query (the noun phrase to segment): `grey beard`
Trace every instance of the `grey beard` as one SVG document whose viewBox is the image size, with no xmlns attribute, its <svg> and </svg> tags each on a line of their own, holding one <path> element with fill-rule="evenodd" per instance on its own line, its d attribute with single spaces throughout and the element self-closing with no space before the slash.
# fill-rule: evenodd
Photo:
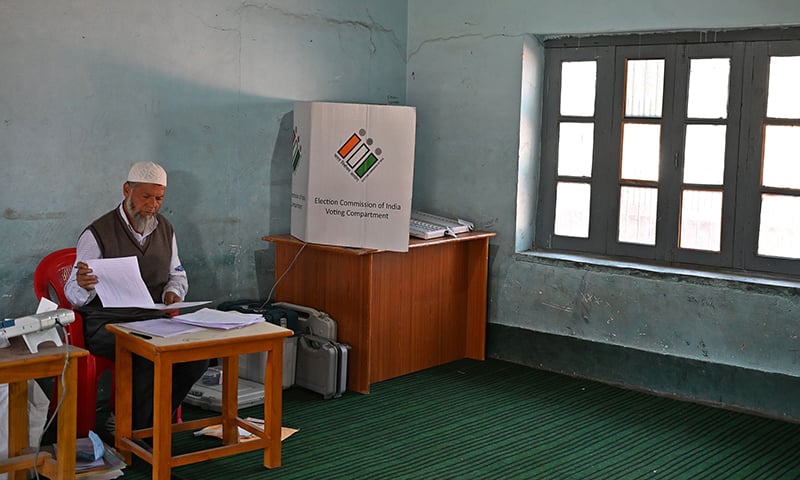
<svg viewBox="0 0 800 480">
<path fill-rule="evenodd" d="M 145 217 L 142 216 L 137 213 L 133 213 L 133 221 L 135 229 L 138 232 L 144 233 L 155 223 L 155 218 L 151 216 Z"/>
<path fill-rule="evenodd" d="M 144 216 L 139 213 L 134 207 L 131 201 L 129 199 L 126 203 L 126 207 L 132 218 L 131 221 L 135 231 L 140 232 L 144 234 L 156 221 L 154 216 Z"/>
</svg>

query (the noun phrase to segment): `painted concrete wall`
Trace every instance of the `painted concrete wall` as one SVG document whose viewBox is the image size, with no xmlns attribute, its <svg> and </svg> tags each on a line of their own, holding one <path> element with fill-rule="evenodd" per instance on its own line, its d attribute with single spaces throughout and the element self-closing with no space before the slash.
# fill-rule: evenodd
<svg viewBox="0 0 800 480">
<path fill-rule="evenodd" d="M 53 250 L 74 245 L 84 226 L 118 204 L 129 164 L 148 159 L 163 163 L 169 174 L 167 196 L 162 210 L 177 228 L 180 254 L 190 276 L 189 299 L 264 298 L 272 284 L 272 254 L 262 236 L 288 232 L 292 109 L 296 99 L 372 103 L 405 102 L 407 4 L 397 0 L 282 0 L 247 2 L 220 0 L 55 1 L 49 0 L 7 0 L 0 2 L 0 274 L 0 311 L 5 318 L 32 313 L 37 303 L 32 290 L 32 272 L 41 257 Z"/>
<path fill-rule="evenodd" d="M 800 24 L 800 2 L 793 0 L 731 2 L 727 0 L 626 0 L 604 1 L 562 0 L 442 0 L 438 1 L 410 0 L 409 5 L 408 63 L 408 103 L 418 107 L 417 157 L 415 167 L 414 206 L 474 220 L 478 228 L 498 232 L 491 245 L 489 322 L 704 361 L 797 375 L 800 346 L 800 297 L 794 288 L 757 287 L 743 283 L 692 278 L 562 262 L 536 260 L 514 253 L 517 245 L 530 245 L 533 210 L 530 199 L 535 198 L 538 140 L 532 126 L 520 136 L 520 126 L 535 120 L 535 76 L 539 35 L 726 28 Z"/>
<path fill-rule="evenodd" d="M 271 253 L 261 236 L 288 231 L 291 110 L 295 99 L 408 104 L 418 107 L 414 202 L 417 207 L 474 220 L 478 228 L 498 232 L 491 244 L 490 322 L 672 355 L 796 375 L 800 345 L 800 302 L 795 290 L 534 260 L 515 253 L 518 245 L 530 243 L 538 147 L 536 119 L 539 35 L 691 29 L 800 24 L 800 2 L 789 0 L 734 2 L 727 0 L 625 0 L 588 2 L 581 0 L 410 0 L 282 0 L 256 2 L 159 0 L 54 2 L 45 0 L 0 1 L 0 246 L 0 307 L 5 317 L 30 313 L 35 303 L 31 286 L 33 267 L 46 252 L 74 244 L 83 226 L 118 203 L 128 164 L 147 158 L 163 163 L 171 175 L 164 210 L 178 229 L 181 254 L 191 278 L 190 299 L 224 299 L 265 295 L 271 285 Z"/>
</svg>

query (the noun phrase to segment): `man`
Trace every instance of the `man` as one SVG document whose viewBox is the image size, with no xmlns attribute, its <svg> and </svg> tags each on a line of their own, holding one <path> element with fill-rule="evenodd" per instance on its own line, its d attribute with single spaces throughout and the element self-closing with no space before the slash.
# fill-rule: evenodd
<svg viewBox="0 0 800 480">
<path fill-rule="evenodd" d="M 87 265 L 86 260 L 133 256 L 137 257 L 141 275 L 154 302 L 169 305 L 184 300 L 188 287 L 188 279 L 179 258 L 176 240 L 172 225 L 159 212 L 167 185 L 167 174 L 161 166 L 152 162 L 139 162 L 132 166 L 123 185 L 123 200 L 118 207 L 97 219 L 84 230 L 78 240 L 76 261 L 70 277 L 65 285 L 65 295 L 83 316 L 86 347 L 92 354 L 114 358 L 114 336 L 105 329 L 105 324 L 168 316 L 161 311 L 135 308 L 104 308 L 94 289 L 99 280 Z M 133 429 L 152 427 L 153 411 L 153 363 L 134 354 L 133 359 Z M 207 367 L 207 360 L 175 364 L 173 371 L 172 406 L 174 412 L 188 393 L 192 386 L 203 374 Z"/>
</svg>

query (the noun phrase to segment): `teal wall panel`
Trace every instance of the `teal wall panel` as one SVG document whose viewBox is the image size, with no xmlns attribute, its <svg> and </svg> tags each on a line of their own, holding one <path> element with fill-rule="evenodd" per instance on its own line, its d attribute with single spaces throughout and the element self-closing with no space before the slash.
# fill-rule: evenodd
<svg viewBox="0 0 800 480">
<path fill-rule="evenodd" d="M 708 29 L 800 25 L 800 3 L 793 0 L 770 0 L 758 2 L 622 0 L 587 2 L 579 0 L 434 0 L 316 0 L 259 2 L 155 0 L 131 2 L 0 1 L 0 245 L 0 307 L 6 318 L 29 313 L 36 307 L 31 286 L 33 268 L 44 253 L 73 244 L 86 224 L 118 203 L 127 165 L 146 158 L 164 163 L 171 175 L 164 210 L 178 230 L 181 254 L 191 279 L 190 299 L 222 300 L 265 296 L 272 284 L 272 252 L 261 236 L 289 231 L 290 139 L 293 101 L 306 100 L 408 104 L 418 108 L 413 202 L 415 207 L 473 220 L 478 228 L 498 232 L 490 242 L 489 325 L 622 349 L 773 376 L 796 376 L 800 346 L 800 298 L 794 286 L 766 285 L 534 258 L 522 253 L 533 237 L 539 143 L 537 117 L 540 102 L 541 38 L 547 35 Z M 652 383 L 648 380 L 632 373 L 626 381 Z M 492 346 L 502 353 L 502 340 Z"/>
<path fill-rule="evenodd" d="M 570 336 L 555 335 L 496 324 L 491 324 L 487 336 L 487 356 L 575 377 L 584 378 L 662 396 L 794 422 L 800 421 L 800 407 L 796 400 L 800 392 L 800 379 L 797 375 L 783 374 L 742 367 L 735 367 L 714 362 L 661 353 L 657 353 L 599 342 L 583 340 Z"/>
<path fill-rule="evenodd" d="M 36 305 L 31 282 L 36 262 L 51 250 L 74 245 L 83 228 L 99 215 L 115 207 L 122 197 L 122 185 L 130 163 L 146 159 L 163 163 L 169 174 L 167 195 L 161 211 L 176 225 L 180 254 L 190 276 L 189 298 L 218 301 L 265 296 L 272 285 L 272 253 L 262 236 L 289 231 L 290 154 L 293 102 L 314 100 L 366 103 L 405 103 L 407 4 L 397 0 L 279 1 L 266 2 L 150 0 L 132 2 L 31 0 L 0 2 L 0 245 L 0 310 L 5 318 L 31 313 Z"/>
<path fill-rule="evenodd" d="M 673 271 L 641 271 L 634 265 L 593 265 L 587 262 L 548 260 L 525 253 L 536 233 L 532 221 L 536 213 L 538 158 L 537 100 L 545 95 L 535 81 L 541 67 L 542 39 L 548 36 L 789 26 L 800 24 L 800 2 L 775 0 L 765 2 L 621 0 L 594 1 L 502 0 L 491 2 L 476 0 L 409 1 L 408 102 L 417 107 L 418 128 L 414 191 L 414 207 L 472 220 L 478 228 L 498 233 L 490 242 L 489 323 L 528 332 L 561 336 L 587 342 L 769 374 L 797 376 L 800 345 L 800 296 L 797 281 L 768 285 L 718 277 L 689 276 Z M 642 378 L 632 376 L 627 380 L 633 385 Z M 502 342 L 495 345 L 497 353 L 504 350 Z"/>
</svg>

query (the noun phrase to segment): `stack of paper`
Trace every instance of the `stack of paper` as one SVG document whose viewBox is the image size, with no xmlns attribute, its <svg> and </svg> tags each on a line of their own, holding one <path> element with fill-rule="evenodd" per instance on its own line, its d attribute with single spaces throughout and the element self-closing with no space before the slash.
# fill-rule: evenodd
<svg viewBox="0 0 800 480">
<path fill-rule="evenodd" d="M 99 439 L 95 433 L 90 431 L 88 437 L 78 438 L 76 442 L 76 456 L 75 477 L 87 480 L 107 480 L 116 478 L 123 475 L 122 471 L 126 466 L 122 457 L 117 451 L 107 445 Z M 53 452 L 58 456 L 57 444 L 53 444 Z"/>
<path fill-rule="evenodd" d="M 102 458 L 96 461 L 92 462 L 84 460 L 76 460 L 76 478 L 81 478 L 85 480 L 110 480 L 124 475 L 123 470 L 126 466 L 122 457 L 118 452 L 105 444 L 105 447 Z"/>
<path fill-rule="evenodd" d="M 170 337 L 201 330 L 201 328 L 174 321 L 168 318 L 155 318 L 157 319 L 144 320 L 124 323 L 124 326 L 133 331 L 152 337 Z"/>
<path fill-rule="evenodd" d="M 220 329 L 231 329 L 238 328 L 264 321 L 264 317 L 260 314 L 250 314 L 233 311 L 222 311 L 208 308 L 204 308 L 195 312 L 173 317 L 174 321 L 197 326 Z"/>
</svg>

